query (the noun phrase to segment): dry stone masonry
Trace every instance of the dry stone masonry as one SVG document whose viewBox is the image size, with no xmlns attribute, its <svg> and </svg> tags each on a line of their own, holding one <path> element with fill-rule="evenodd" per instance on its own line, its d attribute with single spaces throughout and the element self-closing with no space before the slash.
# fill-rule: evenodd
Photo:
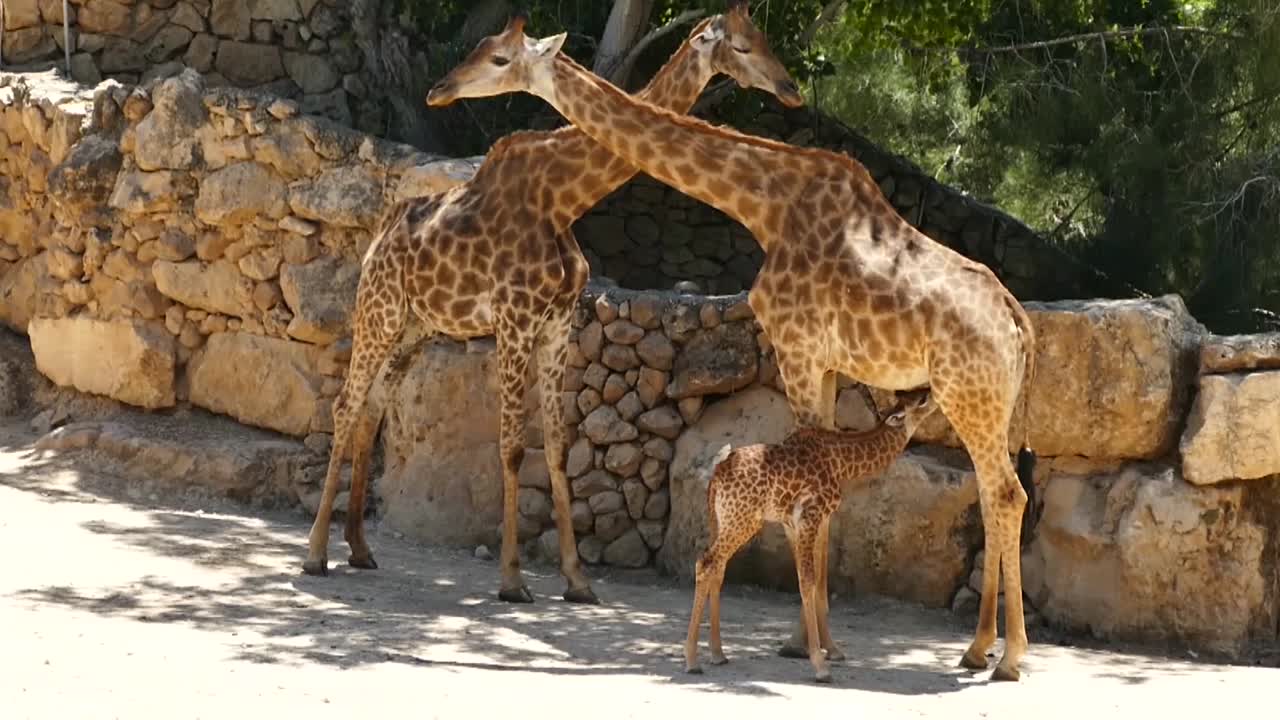
<svg viewBox="0 0 1280 720">
<path fill-rule="evenodd" d="M 277 96 L 211 84 L 193 69 L 132 88 L 110 79 L 91 89 L 46 74 L 0 75 L 0 323 L 29 336 L 35 367 L 56 384 L 154 410 L 198 408 L 262 430 L 261 444 L 220 465 L 209 442 L 188 453 L 162 448 L 137 461 L 140 472 L 181 456 L 216 469 L 210 487 L 230 496 L 279 498 L 314 511 L 332 428 L 331 408 L 351 354 L 349 322 L 362 254 L 387 203 L 444 189 L 471 176 L 477 160 L 439 158 L 360 134 Z M 1039 454 L 1037 528 L 1024 553 L 1024 586 L 1032 616 L 1066 629 L 1234 654 L 1257 642 L 1276 643 L 1280 611 L 1280 336 L 1212 336 L 1174 296 L 1148 300 L 1028 302 L 1038 335 L 1036 380 L 1030 390 L 1030 440 Z M 793 425 L 772 349 L 741 291 L 760 255 L 738 232 L 653 184 L 622 222 L 601 219 L 647 182 L 642 178 L 583 222 L 628 234 L 615 253 L 588 241 L 596 268 L 654 286 L 693 276 L 716 296 L 678 282 L 676 290 L 634 290 L 597 276 L 575 314 L 562 402 L 568 426 L 573 525 L 584 561 L 618 567 L 653 566 L 688 579 L 705 540 L 705 484 L 710 460 L 722 446 L 781 440 Z M 502 518 L 494 342 L 482 339 L 432 342 L 415 360 L 383 423 L 375 506 L 390 528 L 427 542 L 469 545 L 496 542 Z M 973 472 L 944 416 L 935 415 L 891 469 L 847 497 L 831 525 L 831 585 L 839 593 L 874 593 L 971 613 L 981 583 L 982 531 Z M 1021 230 L 925 181 L 913 189 L 896 169 L 870 168 L 895 203 L 915 197 L 913 219 L 995 255 L 1012 286 L 1029 246 Z M 530 552 L 554 561 L 557 552 L 537 393 L 530 391 L 525 458 L 519 474 L 518 533 Z M 794 584 L 791 554 L 780 531 L 771 527 L 746 546 L 728 569 L 731 579 L 785 587 Z M 836 423 L 851 430 L 871 427 L 888 394 L 841 379 Z M 76 425 L 74 416 L 45 445 L 131 455 L 137 449 L 117 432 Z M 271 438 L 303 439 L 311 459 L 298 456 Z M 306 19 L 327 4 L 297 3 Z M 113 4 L 89 2 L 76 8 L 108 11 Z M 143 4 L 120 4 L 136 19 Z"/>
<path fill-rule="evenodd" d="M 90 86 L 108 77 L 132 85 L 172 76 L 189 67 L 203 75 L 208 85 L 263 89 L 275 95 L 296 99 L 303 110 L 349 125 L 364 108 L 367 90 L 360 73 L 364 56 L 346 29 L 351 25 L 348 3 L 337 0 L 70 0 L 71 77 Z M 7 0 L 3 45 L 6 63 L 20 65 L 62 56 L 65 43 L 61 0 Z"/>
</svg>

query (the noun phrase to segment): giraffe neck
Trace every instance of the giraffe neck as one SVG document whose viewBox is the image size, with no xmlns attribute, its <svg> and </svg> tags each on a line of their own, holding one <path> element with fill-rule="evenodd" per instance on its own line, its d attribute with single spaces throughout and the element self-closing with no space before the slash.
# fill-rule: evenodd
<svg viewBox="0 0 1280 720">
<path fill-rule="evenodd" d="M 525 206 L 539 209 L 541 215 L 550 219 L 556 231 L 563 231 L 608 195 L 631 179 L 637 172 L 635 166 L 612 153 L 576 127 L 568 126 L 552 131 L 519 132 L 509 135 L 494 144 L 476 176 L 477 188 L 484 188 L 490 185 L 508 186 L 512 181 L 512 166 L 537 169 L 540 181 L 527 184 Z M 705 28 L 708 20 L 701 23 L 643 89 L 636 95 L 646 101 L 680 114 L 688 113 L 715 73 L 709 55 L 694 48 L 691 40 Z M 514 174 L 523 176 L 526 170 Z"/>
<path fill-rule="evenodd" d="M 901 453 L 907 444 L 909 436 L 905 428 L 881 424 L 871 430 L 862 432 L 838 432 L 831 435 L 829 441 L 829 448 L 837 465 L 841 471 L 839 475 L 843 479 L 850 479 L 880 472 L 887 468 Z"/>
<path fill-rule="evenodd" d="M 625 161 L 658 180 L 723 211 L 750 229 L 766 252 L 780 219 L 809 179 L 852 170 L 843 163 L 817 156 L 815 152 L 715 127 L 704 122 L 675 115 L 632 98 L 562 54 L 555 59 L 549 84 L 531 90 L 545 99 L 578 128 Z"/>
</svg>

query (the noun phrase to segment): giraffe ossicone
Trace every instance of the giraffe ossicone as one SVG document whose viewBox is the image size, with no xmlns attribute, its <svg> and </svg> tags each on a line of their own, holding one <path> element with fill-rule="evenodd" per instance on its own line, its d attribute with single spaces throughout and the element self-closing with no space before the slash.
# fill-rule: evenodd
<svg viewBox="0 0 1280 720">
<path fill-rule="evenodd" d="M 1026 407 L 1035 365 L 1035 331 L 1026 312 L 990 269 L 930 239 L 898 215 L 864 167 L 845 154 L 764 139 L 678 115 L 626 94 L 557 51 L 559 39 L 526 43 L 521 31 L 496 65 L 493 45 L 482 45 L 443 79 L 427 99 L 469 97 L 524 91 L 543 97 L 576 127 L 640 171 L 729 215 L 750 230 L 767 255 L 748 296 L 750 305 L 774 347 L 788 400 L 799 425 L 833 429 L 837 375 L 887 390 L 908 390 L 927 386 L 964 445 L 975 468 L 985 536 L 984 583 L 976 632 L 960 663 L 969 668 L 986 667 L 986 652 L 996 639 L 997 599 L 1003 574 L 1007 634 L 1004 654 L 991 677 L 1009 681 L 1020 677 L 1019 662 L 1027 647 L 1021 592 L 1020 543 L 1025 505 L 1034 489 Z M 1018 407 L 1024 420 L 1018 473 L 1010 458 L 1010 426 Z M 807 655 L 806 629 L 801 622 L 781 651 L 785 655 Z"/>
</svg>

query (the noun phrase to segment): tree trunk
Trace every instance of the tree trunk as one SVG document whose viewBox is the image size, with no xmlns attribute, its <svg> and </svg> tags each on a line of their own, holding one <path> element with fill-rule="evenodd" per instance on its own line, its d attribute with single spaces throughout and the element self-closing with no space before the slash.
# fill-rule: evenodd
<svg viewBox="0 0 1280 720">
<path fill-rule="evenodd" d="M 653 0 L 615 0 L 596 54 L 592 71 L 601 77 L 611 79 L 617 86 L 625 88 L 627 77 L 614 77 L 615 73 L 626 59 L 630 51 L 645 33 L 653 7 Z"/>
<path fill-rule="evenodd" d="M 390 15 L 390 0 L 352 0 L 350 8 L 354 38 L 364 57 L 362 77 L 370 91 L 370 97 L 361 101 L 380 104 L 385 113 L 384 127 L 377 134 L 388 139 L 410 144 L 429 151 L 440 152 L 442 147 L 428 125 L 424 98 L 430 84 L 426 57 L 422 52 L 412 52 L 409 41 Z"/>
</svg>

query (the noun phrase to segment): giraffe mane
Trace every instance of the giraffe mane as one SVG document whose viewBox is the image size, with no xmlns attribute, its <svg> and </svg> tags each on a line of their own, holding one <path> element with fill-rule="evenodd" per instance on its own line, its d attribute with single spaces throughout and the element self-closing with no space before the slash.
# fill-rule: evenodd
<svg viewBox="0 0 1280 720">
<path fill-rule="evenodd" d="M 783 142 L 748 134 L 731 128 L 713 125 L 706 121 L 687 115 L 680 115 L 632 96 L 591 72 L 563 52 L 556 56 L 557 61 L 585 74 L 598 89 L 607 94 L 623 98 L 642 105 L 649 111 L 661 116 L 664 121 L 698 132 L 714 135 L 734 142 L 794 156 L 820 160 L 842 166 L 853 175 L 871 182 L 871 175 L 862 164 L 846 154 L 819 148 L 800 147 Z"/>
</svg>

